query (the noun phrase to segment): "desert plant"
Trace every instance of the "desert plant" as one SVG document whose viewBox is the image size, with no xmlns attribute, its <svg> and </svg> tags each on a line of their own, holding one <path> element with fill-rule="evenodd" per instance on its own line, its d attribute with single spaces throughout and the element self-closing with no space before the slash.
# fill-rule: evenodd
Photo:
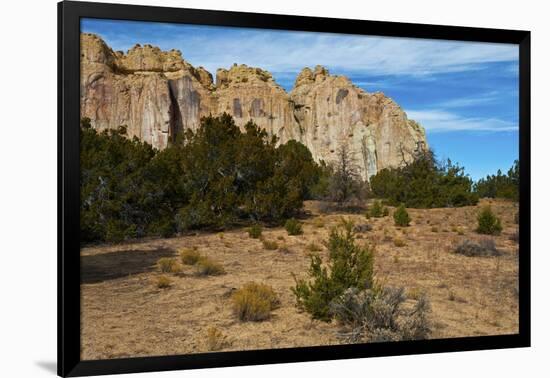
<svg viewBox="0 0 550 378">
<path fill-rule="evenodd" d="M 248 229 L 248 233 L 251 238 L 255 238 L 257 239 L 261 237 L 262 233 L 262 226 L 258 224 L 254 224 Z"/>
<path fill-rule="evenodd" d="M 292 219 L 288 219 L 285 223 L 285 228 L 289 236 L 290 235 L 299 235 L 303 233 L 302 226 L 302 224 L 294 218 L 290 218 Z"/>
<path fill-rule="evenodd" d="M 262 242 L 264 249 L 269 250 L 274 250 L 278 249 L 278 243 L 275 241 L 263 240 Z"/>
<path fill-rule="evenodd" d="M 373 228 L 370 224 L 364 223 L 366 224 L 359 224 L 354 226 L 354 232 L 357 233 L 362 233 L 367 232 L 372 230 Z"/>
<path fill-rule="evenodd" d="M 225 273 L 225 270 L 221 264 L 217 262 L 212 260 L 205 256 L 201 256 L 196 264 L 197 270 L 197 274 L 201 276 L 214 275 L 220 275 Z"/>
<path fill-rule="evenodd" d="M 306 246 L 306 249 L 311 252 L 318 252 L 322 250 L 322 248 L 320 246 L 313 242 L 312 242 Z"/>
<path fill-rule="evenodd" d="M 171 258 L 165 257 L 158 260 L 157 263 L 158 266 L 160 271 L 164 273 L 178 273 L 181 269 L 177 262 L 175 258 Z"/>
<path fill-rule="evenodd" d="M 201 254 L 195 249 L 194 249 L 185 248 L 180 251 L 180 258 L 182 263 L 186 265 L 194 265 L 198 262 L 201 257 Z"/>
<path fill-rule="evenodd" d="M 157 287 L 162 289 L 165 288 L 169 288 L 171 285 L 172 281 L 169 277 L 162 275 L 157 278 L 156 285 Z"/>
<path fill-rule="evenodd" d="M 383 217 L 389 215 L 389 211 L 387 207 L 383 206 L 381 201 L 377 200 L 375 200 L 372 205 L 368 208 L 366 215 L 367 219 L 372 218 L 370 217 L 378 218 Z"/>
<path fill-rule="evenodd" d="M 397 247 L 402 247 L 406 246 L 406 245 L 405 241 L 401 239 L 395 238 L 394 241 L 394 245 Z"/>
<path fill-rule="evenodd" d="M 405 204 L 401 204 L 396 210 L 393 215 L 394 221 L 396 226 L 404 227 L 409 226 L 411 219 L 404 205 Z"/>
<path fill-rule="evenodd" d="M 327 245 L 329 252 L 328 266 L 322 266 L 322 261 L 319 255 L 311 253 L 310 257 L 309 280 L 298 280 L 295 275 L 296 286 L 292 290 L 297 300 L 297 306 L 310 313 L 313 318 L 329 321 L 332 317 L 329 311 L 329 305 L 331 301 L 342 294 L 346 289 L 351 288 L 365 289 L 373 287 L 373 253 L 369 247 L 361 247 L 355 244 L 355 238 L 353 230 L 353 223 L 348 221 L 342 221 L 342 227 L 332 229 Z"/>
<path fill-rule="evenodd" d="M 340 334 L 347 342 L 358 342 L 367 341 L 376 342 L 410 340 L 426 339 L 431 332 L 430 325 L 427 318 L 427 314 L 430 310 L 430 306 L 425 294 L 419 297 L 412 309 L 406 310 L 403 305 L 406 299 L 403 288 L 384 287 L 365 290 L 361 291 L 356 288 L 347 289 L 344 293 L 333 300 L 330 304 L 330 311 L 347 329 Z"/>
<path fill-rule="evenodd" d="M 468 239 L 463 241 L 454 248 L 454 253 L 455 253 L 470 257 L 483 257 L 498 256 L 501 254 L 496 247 L 494 240 L 489 238 L 485 238 L 477 242 Z"/>
<path fill-rule="evenodd" d="M 249 282 L 235 292 L 232 297 L 233 307 L 234 312 L 241 321 L 259 321 L 267 319 L 270 317 L 271 311 L 278 307 L 280 303 L 278 297 L 270 286 L 259 283 Z"/>
<path fill-rule="evenodd" d="M 226 346 L 227 342 L 227 338 L 218 328 L 214 327 L 209 327 L 206 333 L 206 346 L 209 351 L 217 351 L 222 350 Z"/>
<path fill-rule="evenodd" d="M 477 219 L 478 221 L 478 226 L 476 231 L 481 234 L 494 235 L 498 235 L 502 231 L 502 227 L 500 219 L 494 214 L 490 206 L 485 206 L 478 215 Z"/>
</svg>

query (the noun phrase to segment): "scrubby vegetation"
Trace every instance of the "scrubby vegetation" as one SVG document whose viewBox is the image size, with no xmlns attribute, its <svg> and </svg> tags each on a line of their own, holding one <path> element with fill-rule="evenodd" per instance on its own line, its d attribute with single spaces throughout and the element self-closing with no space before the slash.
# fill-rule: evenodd
<svg viewBox="0 0 550 378">
<path fill-rule="evenodd" d="M 484 178 L 479 180 L 475 185 L 475 190 L 479 197 L 500 198 L 510 199 L 515 201 L 519 200 L 519 161 L 515 159 L 513 166 L 508 171 L 506 175 L 502 174 L 501 170 L 498 170 L 496 174 L 488 175 Z"/>
<path fill-rule="evenodd" d="M 278 244 L 276 241 L 264 240 L 262 242 L 264 249 L 269 250 L 277 250 L 278 248 Z"/>
<path fill-rule="evenodd" d="M 195 249 L 194 249 L 185 248 L 180 251 L 180 258 L 182 263 L 186 265 L 194 265 L 198 262 L 201 257 L 201 254 Z"/>
<path fill-rule="evenodd" d="M 393 215 L 395 225 L 401 227 L 405 227 L 409 226 L 411 219 L 404 205 L 402 203 L 395 211 Z"/>
<path fill-rule="evenodd" d="M 430 310 L 429 300 L 422 294 L 412 308 L 407 310 L 404 305 L 406 298 L 403 288 L 386 287 L 369 289 L 361 291 L 356 288 L 350 288 L 330 303 L 330 312 L 346 327 L 341 336 L 348 342 L 379 342 L 426 339 L 430 335 L 431 330 L 427 315 Z"/>
<path fill-rule="evenodd" d="M 367 219 L 371 218 L 378 218 L 382 217 L 387 216 L 389 215 L 389 211 L 387 207 L 383 205 L 381 201 L 379 200 L 375 200 L 368 208 L 366 213 L 365 215 Z"/>
<path fill-rule="evenodd" d="M 199 228 L 221 228 L 236 222 L 249 221 L 279 222 L 293 215 L 302 208 L 304 198 L 309 198 L 313 187 L 320 181 L 321 169 L 314 161 L 308 149 L 297 141 L 290 141 L 276 148 L 276 140 L 250 121 L 242 133 L 228 114 L 217 117 L 207 117 L 202 119 L 200 128 L 195 132 L 188 130 L 163 151 L 157 151 L 146 143 L 126 138 L 126 128 L 98 132 L 91 128 L 88 118 L 82 120 L 80 138 L 80 199 L 81 242 L 101 241 L 118 242 L 126 239 L 151 235 L 167 237 L 177 232 Z"/>
<path fill-rule="evenodd" d="M 171 287 L 172 281 L 169 277 L 162 275 L 157 278 L 156 285 L 159 288 L 163 289 Z"/>
<path fill-rule="evenodd" d="M 255 224 L 248 229 L 248 233 L 251 238 L 255 238 L 257 239 L 261 237 L 262 233 L 262 229 L 261 225 Z"/>
<path fill-rule="evenodd" d="M 232 297 L 234 312 L 241 321 L 261 321 L 269 318 L 272 310 L 276 309 L 280 303 L 278 297 L 270 286 L 259 283 L 250 282 L 245 285 L 234 293 Z"/>
<path fill-rule="evenodd" d="M 365 289 L 373 287 L 373 254 L 371 248 L 356 246 L 352 222 L 343 221 L 342 227 L 333 229 L 330 235 L 328 243 L 329 257 L 328 266 L 323 266 L 321 258 L 318 254 L 311 254 L 311 258 L 309 272 L 310 280 L 296 279 L 296 285 L 292 290 L 296 297 L 298 306 L 311 314 L 313 318 L 329 321 L 332 317 L 329 311 L 330 302 L 342 294 L 346 289 L 351 288 Z"/>
<path fill-rule="evenodd" d="M 302 226 L 302 224 L 297 220 L 293 218 L 289 219 L 285 222 L 285 228 L 289 236 L 290 235 L 299 235 L 303 233 Z"/>
<path fill-rule="evenodd" d="M 477 204 L 478 196 L 473 190 L 473 183 L 470 177 L 464 173 L 464 168 L 454 164 L 449 160 L 444 163 L 438 163 L 431 151 L 418 154 L 412 162 L 406 163 L 401 168 L 385 169 L 380 171 L 370 179 L 371 190 L 376 197 L 385 199 L 392 205 L 397 206 L 402 203 L 407 207 L 414 208 L 455 207 Z"/>
<path fill-rule="evenodd" d="M 178 264 L 175 258 L 171 258 L 166 257 L 159 259 L 157 263 L 158 266 L 160 271 L 164 273 L 177 273 L 181 271 L 181 267 Z"/>
<path fill-rule="evenodd" d="M 197 274 L 200 276 L 218 275 L 225 274 L 225 270 L 221 264 L 205 256 L 201 256 L 195 265 L 197 269 Z"/>
<path fill-rule="evenodd" d="M 465 240 L 456 246 L 454 250 L 455 253 L 464 255 L 470 257 L 482 257 L 499 256 L 500 253 L 496 247 L 494 240 L 489 238 L 485 238 L 478 241 L 477 243 L 471 240 Z"/>
<path fill-rule="evenodd" d="M 500 219 L 494 214 L 490 206 L 485 206 L 479 213 L 477 218 L 478 222 L 478 226 L 476 231 L 481 234 L 494 235 L 498 235 L 502 231 L 502 227 Z"/>
</svg>

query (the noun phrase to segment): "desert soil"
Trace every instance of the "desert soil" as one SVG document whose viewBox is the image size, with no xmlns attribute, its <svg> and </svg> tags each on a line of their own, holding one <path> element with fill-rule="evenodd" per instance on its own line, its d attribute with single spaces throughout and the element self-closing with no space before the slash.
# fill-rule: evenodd
<svg viewBox="0 0 550 378">
<path fill-rule="evenodd" d="M 290 288 L 294 285 L 293 272 L 299 277 L 306 277 L 309 265 L 308 246 L 313 242 L 322 248 L 320 254 L 326 259 L 327 251 L 323 245 L 332 227 L 337 225 L 343 217 L 360 224 L 371 223 L 373 230 L 358 234 L 357 242 L 375 245 L 375 273 L 378 280 L 389 286 L 403 286 L 411 299 L 426 292 L 432 308 L 429 318 L 432 325 L 431 338 L 441 338 L 518 333 L 518 245 L 509 238 L 517 230 L 513 220 L 518 206 L 512 202 L 482 200 L 478 206 L 453 209 L 408 209 L 412 219 L 410 227 L 402 228 L 395 227 L 392 216 L 367 220 L 363 215 L 339 213 L 320 214 L 317 202 L 305 203 L 310 216 L 304 219 L 304 234 L 290 237 L 283 227 L 263 229 L 263 238 L 279 243 L 279 250 L 265 250 L 260 240 L 250 238 L 245 228 L 218 233 L 199 232 L 193 235 L 164 239 L 151 239 L 116 245 L 104 245 L 82 248 L 81 253 L 81 357 L 85 360 L 208 352 L 207 333 L 209 328 L 216 327 L 225 337 L 222 350 L 242 350 L 340 344 L 338 324 L 311 320 L 309 315 L 298 310 Z M 249 281 L 262 282 L 272 286 L 280 298 L 281 306 L 273 311 L 271 319 L 261 322 L 240 322 L 232 312 L 231 293 Z M 483 237 L 475 232 L 477 214 L 481 206 L 489 202 L 504 226 L 502 234 L 493 237 L 502 255 L 498 257 L 466 257 L 452 252 L 455 245 L 465 239 L 478 240 Z M 158 289 L 155 282 L 160 274 L 155 263 L 162 257 L 177 257 L 179 249 L 195 247 L 203 254 L 223 264 L 227 274 L 216 276 L 198 277 L 193 266 L 183 266 L 182 273 L 169 275 L 173 284 L 167 289 Z M 398 247 L 396 241 L 404 242 L 404 246 Z"/>
</svg>

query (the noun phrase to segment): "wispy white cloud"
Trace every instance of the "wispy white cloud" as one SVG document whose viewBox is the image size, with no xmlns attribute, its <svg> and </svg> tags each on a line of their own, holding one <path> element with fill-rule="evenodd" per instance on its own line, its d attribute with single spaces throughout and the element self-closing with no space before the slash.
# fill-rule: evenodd
<svg viewBox="0 0 550 378">
<path fill-rule="evenodd" d="M 409 118 L 415 120 L 424 126 L 427 131 L 432 132 L 474 131 L 487 132 L 504 132 L 517 131 L 518 127 L 517 123 L 512 122 L 492 117 L 488 118 L 478 117 L 466 117 L 449 111 L 438 109 L 426 109 L 424 110 L 410 110 L 406 112 Z"/>
<path fill-rule="evenodd" d="M 501 62 L 516 62 L 518 58 L 518 49 L 516 45 L 383 37 L 265 30 L 157 24 L 152 28 L 146 25 L 136 29 L 127 24 L 128 28 L 112 33 L 109 28 L 96 26 L 97 31 L 116 49 L 126 50 L 136 43 L 157 45 L 164 49 L 178 48 L 192 64 L 203 66 L 213 73 L 220 67 L 228 67 L 234 63 L 243 63 L 278 72 L 296 72 L 306 66 L 321 64 L 337 72 L 360 72 L 372 75 L 403 75 L 426 76 L 439 73 L 468 71 L 481 69 L 490 63 Z M 87 27 L 93 29 L 93 23 Z"/>
</svg>

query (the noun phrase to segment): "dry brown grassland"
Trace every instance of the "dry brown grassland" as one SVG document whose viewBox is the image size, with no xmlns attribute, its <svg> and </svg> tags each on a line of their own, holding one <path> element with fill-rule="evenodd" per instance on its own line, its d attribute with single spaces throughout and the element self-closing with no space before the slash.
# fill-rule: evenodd
<svg viewBox="0 0 550 378">
<path fill-rule="evenodd" d="M 482 200 L 478 206 L 450 209 L 410 209 L 411 225 L 405 228 L 395 227 L 392 216 L 367 220 L 363 215 L 340 213 L 320 214 L 317 202 L 307 202 L 305 208 L 309 216 L 303 220 L 303 235 L 289 236 L 284 227 L 264 228 L 261 239 L 250 238 L 246 228 L 217 233 L 199 232 L 195 234 L 167 239 L 151 239 L 122 244 L 86 247 L 81 250 L 81 356 L 84 360 L 197 353 L 213 350 L 242 350 L 338 344 L 338 324 L 312 320 L 309 314 L 297 310 L 291 288 L 294 284 L 293 271 L 299 277 L 305 277 L 309 264 L 308 254 L 315 249 L 326 261 L 327 251 L 323 243 L 332 228 L 344 217 L 358 224 L 369 223 L 374 229 L 357 234 L 357 243 L 375 244 L 375 272 L 377 280 L 387 285 L 405 287 L 410 298 L 426 293 L 431 303 L 432 338 L 509 334 L 518 333 L 518 245 L 511 238 L 517 227 L 513 220 L 518 206 L 511 202 Z M 233 312 L 231 298 L 234 291 L 251 281 L 267 284 L 273 288 L 280 302 L 267 320 L 256 322 L 241 322 Z M 465 239 L 478 240 L 483 237 L 475 233 L 477 212 L 488 201 L 503 223 L 502 235 L 492 237 L 502 254 L 497 257 L 468 257 L 453 253 L 454 246 Z M 178 252 L 184 248 L 195 249 L 203 256 L 223 267 L 225 274 L 199 276 L 196 266 L 182 264 Z M 176 258 L 178 265 L 173 272 L 161 272 L 157 263 L 160 258 Z M 169 286 L 158 285 L 161 275 L 169 278 Z"/>
</svg>

